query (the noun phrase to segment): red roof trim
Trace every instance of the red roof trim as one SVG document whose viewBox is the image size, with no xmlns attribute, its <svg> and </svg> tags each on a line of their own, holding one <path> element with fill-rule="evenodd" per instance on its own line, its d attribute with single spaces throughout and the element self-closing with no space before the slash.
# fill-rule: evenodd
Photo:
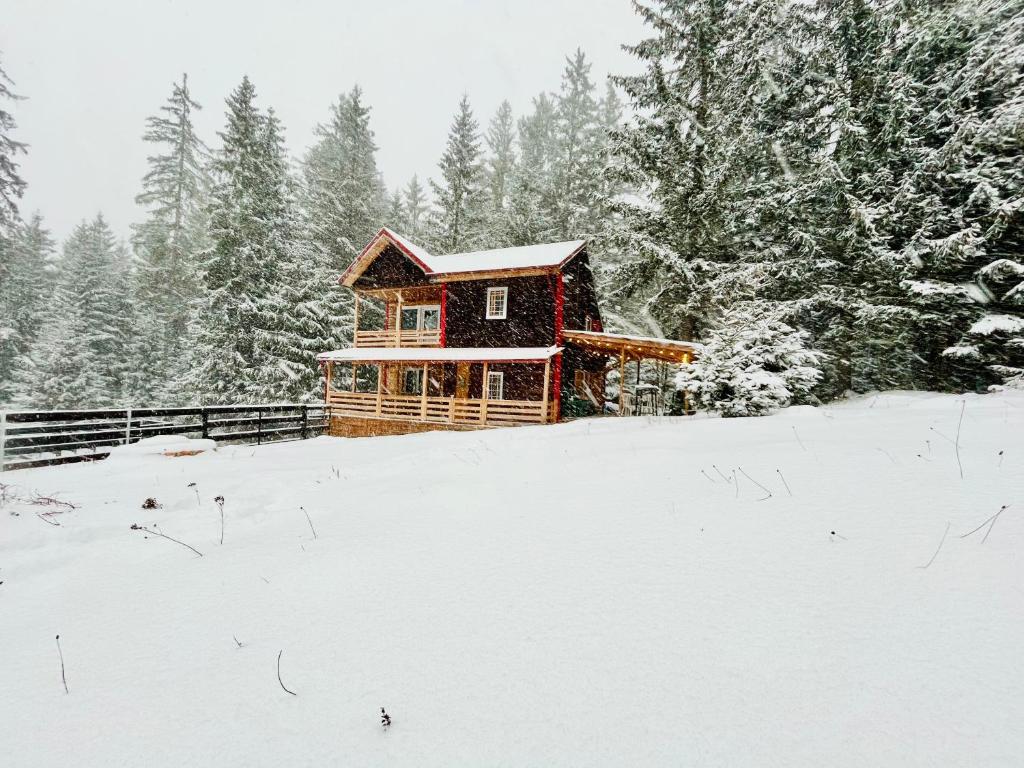
<svg viewBox="0 0 1024 768">
<path fill-rule="evenodd" d="M 585 240 L 581 245 L 558 264 L 558 269 L 562 269 L 566 264 L 574 258 L 581 252 L 586 249 L 587 244 Z"/>
</svg>

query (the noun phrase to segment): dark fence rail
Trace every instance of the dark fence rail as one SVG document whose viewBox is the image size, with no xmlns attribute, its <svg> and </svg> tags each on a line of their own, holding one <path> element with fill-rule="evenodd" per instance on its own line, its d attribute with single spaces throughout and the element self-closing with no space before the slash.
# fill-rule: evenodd
<svg viewBox="0 0 1024 768">
<path fill-rule="evenodd" d="M 0 411 L 0 471 L 105 458 L 113 447 L 136 442 L 144 438 L 170 434 L 213 439 L 218 443 L 250 443 L 260 444 L 310 438 L 323 434 L 328 423 L 325 405 L 297 404 L 261 404 L 263 405 L 211 406 L 188 408 L 146 408 L 51 411 Z"/>
</svg>

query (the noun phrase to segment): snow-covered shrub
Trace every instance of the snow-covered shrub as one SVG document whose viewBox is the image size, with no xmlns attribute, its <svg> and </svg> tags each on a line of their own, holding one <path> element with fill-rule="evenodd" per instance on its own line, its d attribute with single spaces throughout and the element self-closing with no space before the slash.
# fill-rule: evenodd
<svg viewBox="0 0 1024 768">
<path fill-rule="evenodd" d="M 723 326 L 712 334 L 696 362 L 682 368 L 676 379 L 677 387 L 687 393 L 697 408 L 716 411 L 727 417 L 763 415 L 775 409 L 806 401 L 811 390 L 822 377 L 820 364 L 825 357 L 822 353 L 806 348 L 807 334 L 778 321 L 755 317 L 749 314 L 735 312 L 728 315 Z"/>
</svg>

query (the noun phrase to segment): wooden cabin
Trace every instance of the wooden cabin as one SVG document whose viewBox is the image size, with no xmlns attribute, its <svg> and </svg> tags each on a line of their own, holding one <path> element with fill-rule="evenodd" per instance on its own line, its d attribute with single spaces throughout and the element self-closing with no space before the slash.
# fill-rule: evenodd
<svg viewBox="0 0 1024 768">
<path fill-rule="evenodd" d="M 605 377 L 611 357 L 624 369 L 628 361 L 651 357 L 674 363 L 688 362 L 696 349 L 694 344 L 605 333 L 585 240 L 437 256 L 387 228 L 381 229 L 341 276 L 340 283 L 355 293 L 353 347 L 318 355 L 325 372 L 325 397 L 331 413 L 331 434 L 349 436 L 395 434 L 436 429 L 457 429 L 551 423 L 566 417 L 605 412 Z M 620 387 L 619 413 L 625 404 L 625 387 Z"/>
</svg>

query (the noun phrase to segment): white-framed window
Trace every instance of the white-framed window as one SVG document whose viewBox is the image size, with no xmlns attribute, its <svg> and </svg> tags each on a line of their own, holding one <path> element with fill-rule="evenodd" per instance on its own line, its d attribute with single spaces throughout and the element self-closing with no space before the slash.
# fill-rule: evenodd
<svg viewBox="0 0 1024 768">
<path fill-rule="evenodd" d="M 421 395 L 423 392 L 423 368 L 409 368 L 404 369 L 403 380 L 403 390 L 404 394 L 415 395 Z"/>
<path fill-rule="evenodd" d="M 487 381 L 487 396 L 489 400 L 502 400 L 503 396 L 504 372 L 489 371 Z"/>
<path fill-rule="evenodd" d="M 402 307 L 400 322 L 402 330 L 438 330 L 440 321 L 440 305 L 416 305 L 410 306 L 406 305 Z"/>
<path fill-rule="evenodd" d="M 592 316 L 588 314 L 585 318 L 585 331 L 589 331 L 593 330 L 593 320 Z"/>
<path fill-rule="evenodd" d="M 508 287 L 487 288 L 486 319 L 507 319 L 507 307 Z"/>
</svg>

